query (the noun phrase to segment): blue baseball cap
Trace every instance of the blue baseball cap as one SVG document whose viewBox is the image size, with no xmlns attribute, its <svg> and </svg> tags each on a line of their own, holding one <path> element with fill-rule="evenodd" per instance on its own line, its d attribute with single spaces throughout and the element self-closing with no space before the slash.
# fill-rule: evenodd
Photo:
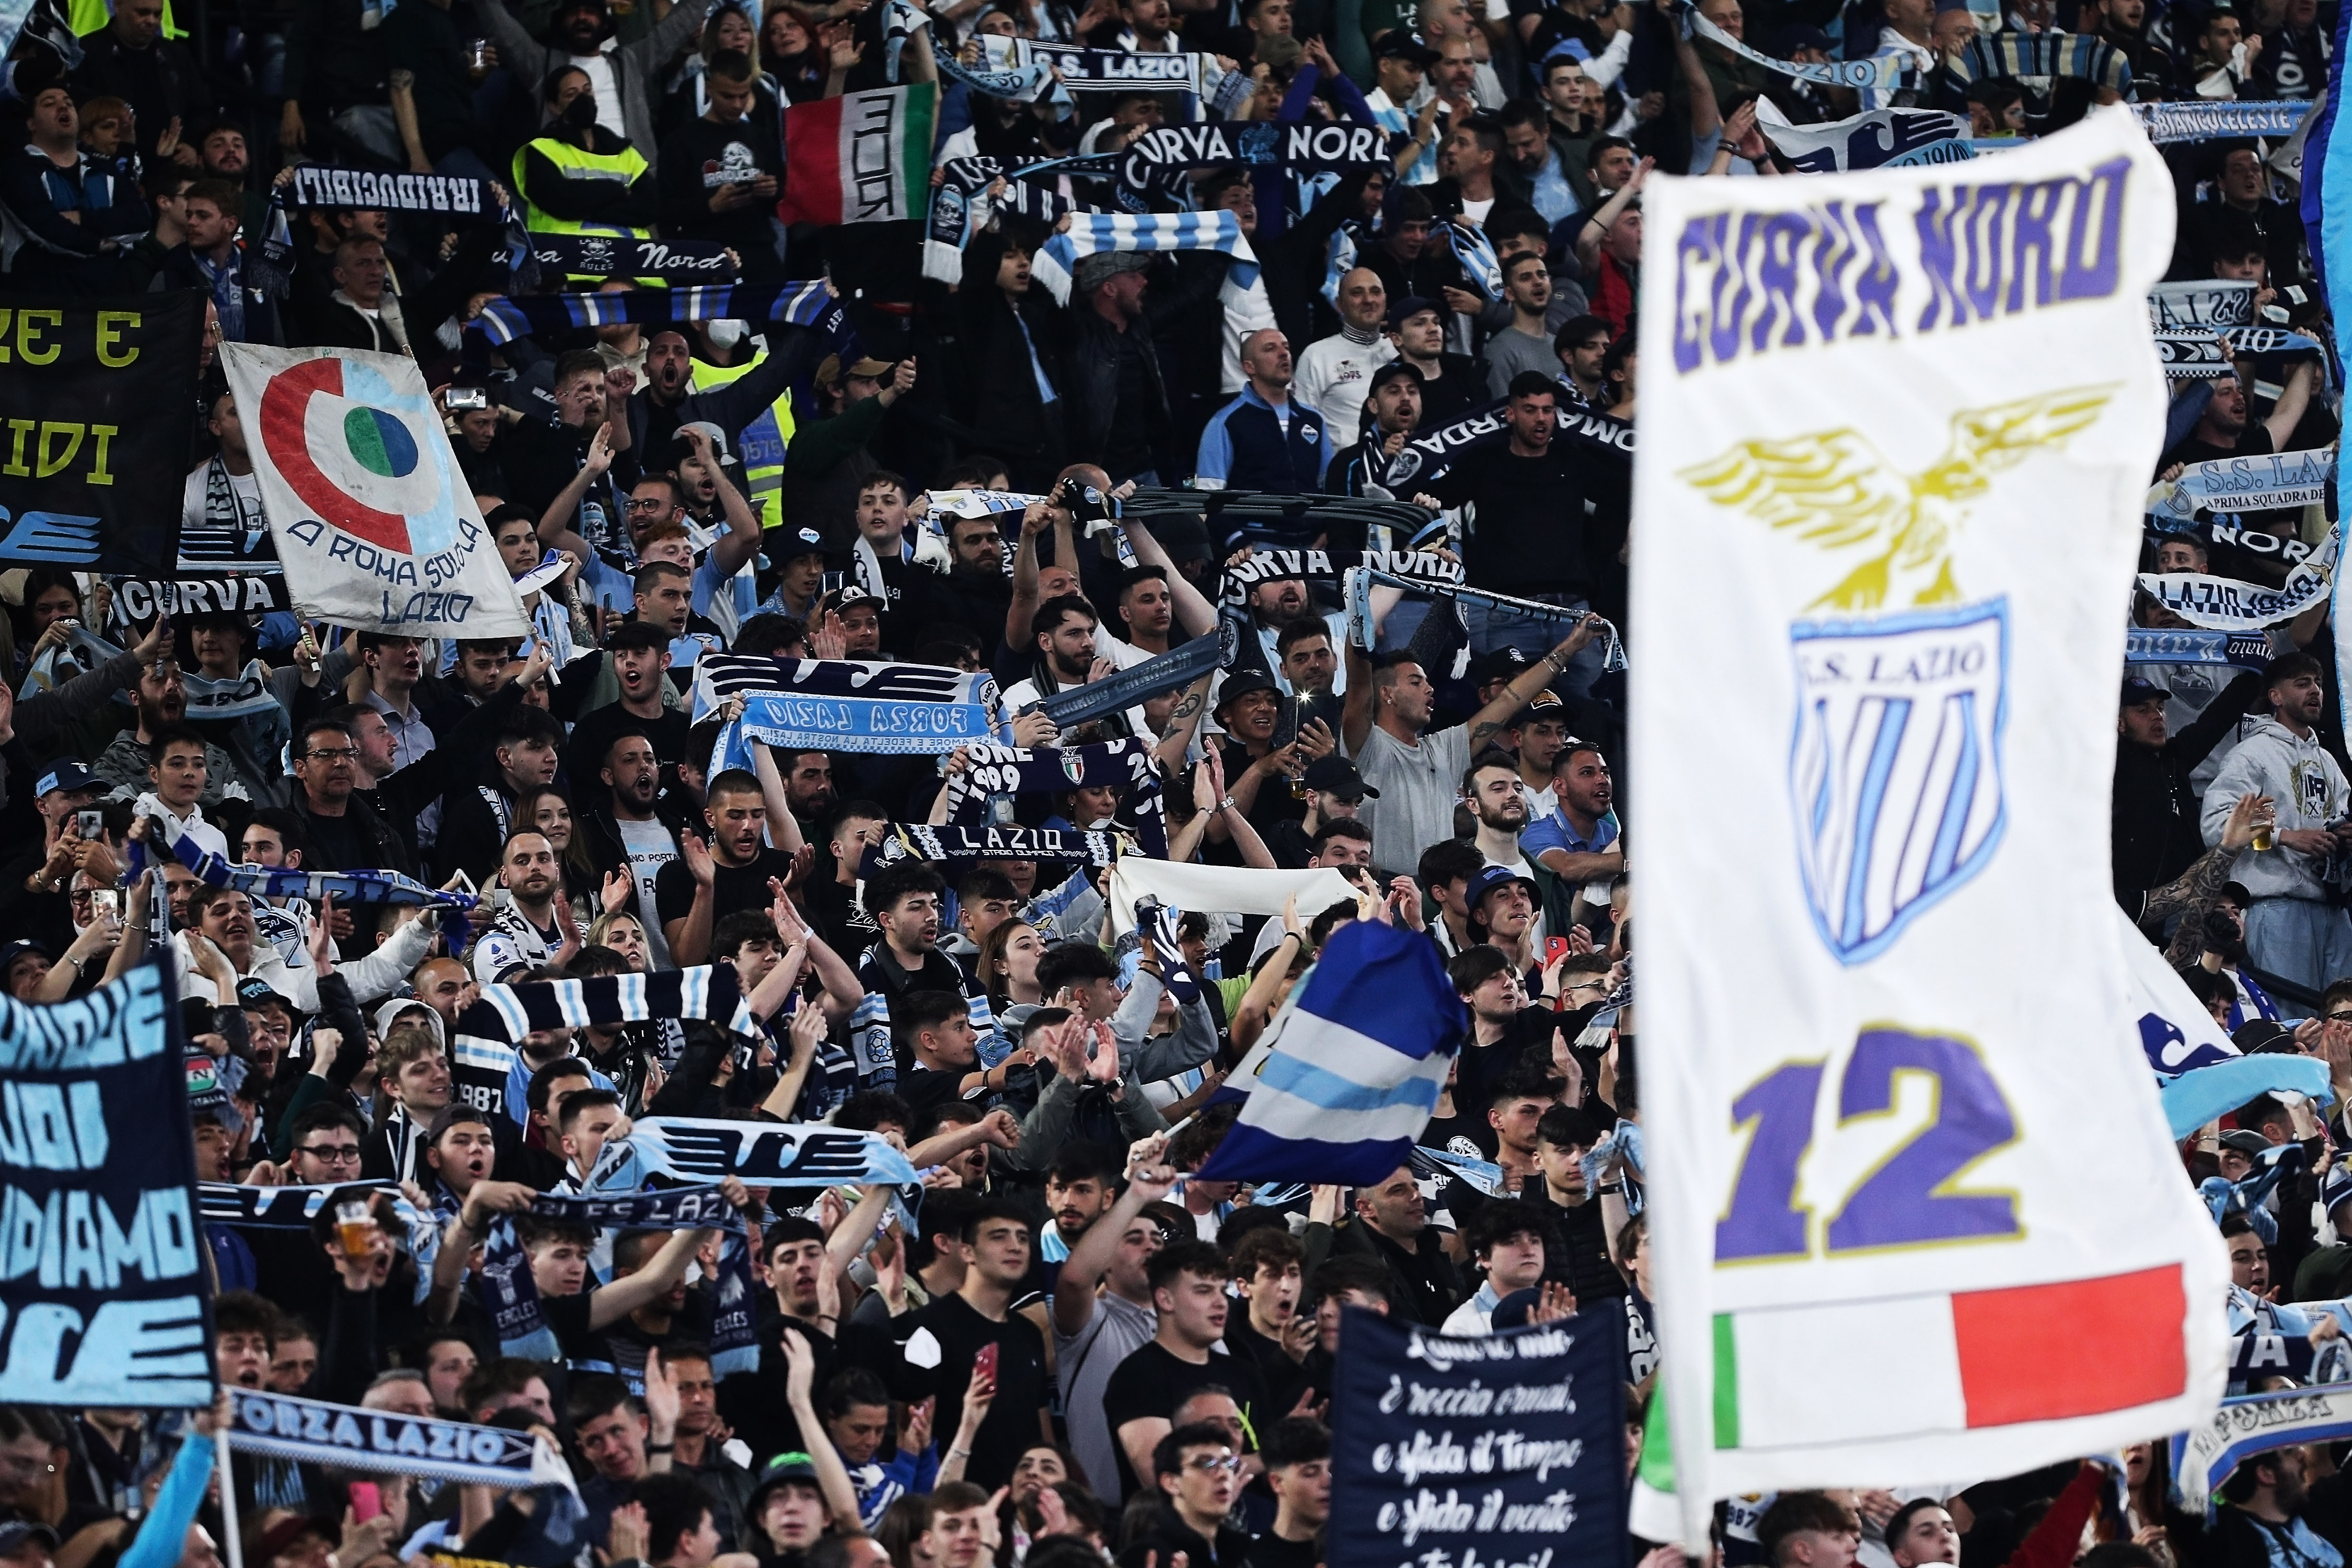
<svg viewBox="0 0 2352 1568">
<path fill-rule="evenodd" d="M 1516 883 L 1526 888 L 1531 900 L 1540 905 L 1542 892 L 1533 879 L 1507 867 L 1488 864 L 1471 880 L 1465 893 L 1465 904 L 1475 911 L 1485 896 L 1503 885 Z"/>
<path fill-rule="evenodd" d="M 68 792 L 104 786 L 104 781 L 94 774 L 78 759 L 67 758 L 52 763 L 37 781 L 35 790 L 36 798 L 61 791 Z"/>
</svg>

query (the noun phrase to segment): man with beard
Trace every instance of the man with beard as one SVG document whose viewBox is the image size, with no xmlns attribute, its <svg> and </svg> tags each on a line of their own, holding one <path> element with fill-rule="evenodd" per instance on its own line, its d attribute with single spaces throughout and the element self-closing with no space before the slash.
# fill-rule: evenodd
<svg viewBox="0 0 2352 1568">
<path fill-rule="evenodd" d="M 2233 1506 L 2220 1510 L 2211 1552 L 2213 1562 L 2230 1564 L 2257 1564 L 2276 1562 L 2324 1563 L 2341 1555 L 2315 1529 L 2307 1515 L 2311 1510 L 2305 1448 L 2286 1446 L 2245 1459 L 2221 1484 L 2221 1497 Z"/>
<path fill-rule="evenodd" d="M 1086 685 L 1114 673 L 1113 660 L 1097 653 L 1097 618 L 1092 605 L 1080 595 L 1071 591 L 1047 599 L 1037 608 L 1031 624 L 1033 647 L 1030 677 L 1009 685 L 1003 692 L 1006 711 L 1015 713 L 1048 696 Z M 1148 736 L 1152 732 L 1140 703 L 1099 721 L 1105 736 Z"/>
<path fill-rule="evenodd" d="M 453 782 L 444 796 L 436 861 L 446 871 L 465 870 L 479 883 L 488 880 L 499 863 L 509 835 L 517 829 L 513 810 L 522 794 L 549 784 L 555 775 L 562 740 L 561 727 L 543 710 L 519 704 L 503 712 L 490 736 L 490 756 L 474 782 Z"/>
<path fill-rule="evenodd" d="M 1054 1293 L 1058 1268 L 1082 1237 L 1111 1208 L 1118 1195 L 1118 1163 L 1111 1150 L 1094 1140 L 1080 1138 L 1066 1142 L 1046 1170 L 1045 1202 L 1049 1221 L 1038 1235 L 1037 1257 L 1041 1279 L 1048 1295 Z"/>
<path fill-rule="evenodd" d="M 769 879 L 782 881 L 792 874 L 793 856 L 765 844 L 766 809 L 759 779 L 746 771 L 730 769 L 709 780 L 704 816 L 711 835 L 708 847 L 694 831 L 681 835 L 680 858 L 660 868 L 656 878 L 655 913 L 675 964 L 690 966 L 709 962 L 711 931 L 717 921 L 742 910 L 765 910 L 773 902 Z"/>
<path fill-rule="evenodd" d="M 186 720 L 185 686 L 181 666 L 169 647 L 163 647 L 141 667 L 135 695 L 135 720 L 102 751 L 89 771 L 111 787 L 111 798 L 130 799 L 150 788 L 151 746 L 157 733 L 167 726 L 184 726 Z M 225 798 L 251 798 L 228 752 L 200 738 L 205 776 L 196 802 L 216 808 Z"/>
<path fill-rule="evenodd" d="M 551 966 L 562 968 L 578 951 L 583 937 L 563 890 L 562 873 L 550 841 L 535 829 L 523 829 L 509 836 L 500 852 L 497 881 L 510 893 L 510 900 L 498 910 L 474 952 L 472 965 L 476 978 L 485 984 L 511 980 L 527 971 Z"/>
<path fill-rule="evenodd" d="M 1412 1171 L 1401 1166 L 1377 1184 L 1355 1189 L 1356 1224 L 1338 1230 L 1332 1256 L 1343 1256 L 1351 1251 L 1366 1251 L 1381 1259 L 1389 1271 L 1389 1294 L 1393 1312 L 1433 1329 L 1444 1323 L 1465 1296 L 1460 1277 L 1430 1222 L 1427 1202 Z"/>
<path fill-rule="evenodd" d="M 652 109 L 660 90 L 659 74 L 664 65 L 689 46 L 714 0 L 683 0 L 643 37 L 627 44 L 614 44 L 605 0 L 564 0 L 541 43 L 502 5 L 485 6 L 481 18 L 504 66 L 521 82 L 540 83 L 559 68 L 572 67 L 587 74 L 596 106 L 589 121 L 638 152 L 649 172 L 655 169 L 656 143 Z"/>
<path fill-rule="evenodd" d="M 2315 732 L 2325 701 L 2320 666 L 2309 654 L 2293 653 L 2272 660 L 2263 672 L 2266 698 L 2275 718 L 2257 727 L 2227 760 L 2204 795 L 2200 825 L 2208 844 L 2218 844 L 2241 796 L 2256 793 L 2273 799 L 2277 824 L 2273 851 L 2258 853 L 2250 847 L 2239 852 L 2231 876 L 2253 894 L 2243 921 L 2248 946 L 2256 967 L 2315 992 L 2352 970 L 2352 917 L 2333 902 L 2326 874 L 2329 862 L 2352 842 L 2352 795 L 2341 769 Z"/>
<path fill-rule="evenodd" d="M 1363 430 L 1360 440 L 1339 450 L 1326 479 L 1326 490 L 1336 494 L 1364 496 L 1367 484 L 1375 482 L 1419 427 L 1423 416 L 1423 373 L 1412 363 L 1393 358 L 1370 374 L 1363 406 L 1371 414 L 1370 427 Z"/>
<path fill-rule="evenodd" d="M 1002 534 L 993 515 L 976 518 L 949 518 L 946 521 L 950 557 L 945 597 L 954 607 L 955 618 L 962 625 L 983 630 L 1002 625 L 1011 604 L 1013 590 L 1005 572 L 1005 555 Z"/>
<path fill-rule="evenodd" d="M 1532 870 L 1523 856 L 1519 836 L 1528 826 L 1529 813 L 1524 786 L 1514 761 L 1500 749 L 1490 749 L 1475 759 L 1462 779 L 1463 796 L 1474 816 L 1473 843 L 1490 866 L 1501 866 L 1532 880 Z"/>
<path fill-rule="evenodd" d="M 1142 1211 L 1171 1191 L 1174 1173 L 1165 1163 L 1165 1138 L 1155 1134 L 1135 1143 L 1129 1152 L 1125 1189 L 1073 1242 L 1054 1282 L 1049 1310 L 1055 1352 L 1068 1416 L 1070 1448 L 1088 1486 L 1099 1496 L 1115 1502 L 1119 1495 L 1116 1446 L 1105 1415 L 1102 1394 L 1115 1369 L 1152 1337 L 1157 1326 L 1148 1270 L 1161 1244 L 1160 1230 Z"/>
<path fill-rule="evenodd" d="M 1622 875 L 1625 866 L 1620 826 L 1613 813 L 1613 780 L 1607 762 L 1596 746 L 1571 741 L 1559 755 L 1555 778 L 1558 810 L 1528 826 L 1519 842 L 1521 856 L 1573 885 Z"/>
<path fill-rule="evenodd" d="M 580 784 L 594 777 L 614 738 L 631 731 L 650 741 L 658 762 L 672 772 L 686 756 L 691 725 L 687 711 L 677 706 L 667 675 L 673 663 L 670 638 L 661 627 L 641 622 L 627 622 L 612 628 L 605 637 L 604 661 L 618 689 L 618 700 L 588 709 L 574 723 L 566 754 L 566 776 Z M 567 670 L 567 687 L 592 684 Z"/>
<path fill-rule="evenodd" d="M 647 968 L 657 970 L 673 967 L 666 938 L 653 916 L 658 874 L 677 858 L 680 836 L 689 828 L 692 808 L 681 792 L 663 786 L 655 743 L 640 727 L 624 726 L 612 732 L 594 773 L 606 787 L 606 795 L 576 814 L 589 861 L 603 880 L 625 873 L 633 888 L 634 907 L 646 931 Z M 572 776 L 583 781 L 589 775 L 576 765 Z"/>
<path fill-rule="evenodd" d="M 831 754 L 821 751 L 785 751 L 772 752 L 783 783 L 787 807 L 804 842 L 814 842 L 814 831 L 835 806 L 838 795 L 833 780 Z"/>
<path fill-rule="evenodd" d="M 357 791 L 361 753 L 348 721 L 323 719 L 309 722 L 290 747 L 296 784 L 290 802 L 309 843 L 307 868 L 314 870 L 393 869 L 410 875 L 416 868 L 413 851 L 399 835 Z"/>
</svg>

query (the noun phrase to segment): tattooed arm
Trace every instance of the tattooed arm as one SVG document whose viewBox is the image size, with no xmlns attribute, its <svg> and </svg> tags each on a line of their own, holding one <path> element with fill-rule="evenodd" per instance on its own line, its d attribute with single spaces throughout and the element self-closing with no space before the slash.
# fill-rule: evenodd
<svg viewBox="0 0 2352 1568">
<path fill-rule="evenodd" d="M 1206 706 L 1207 694 L 1214 671 L 1205 674 L 1180 692 L 1171 709 L 1166 731 L 1154 750 L 1154 759 L 1161 778 L 1173 778 L 1180 774 Z"/>
<path fill-rule="evenodd" d="M 2143 925 L 2158 925 L 2178 914 L 2182 918 L 2164 954 L 2167 963 L 2176 967 L 2197 962 L 2204 948 L 2203 915 L 2218 900 L 2240 851 L 2252 842 L 2255 822 L 2271 807 L 2269 796 L 2250 793 L 2240 797 L 2224 826 L 2220 842 L 2174 881 L 2149 892 L 2140 919 Z"/>
</svg>

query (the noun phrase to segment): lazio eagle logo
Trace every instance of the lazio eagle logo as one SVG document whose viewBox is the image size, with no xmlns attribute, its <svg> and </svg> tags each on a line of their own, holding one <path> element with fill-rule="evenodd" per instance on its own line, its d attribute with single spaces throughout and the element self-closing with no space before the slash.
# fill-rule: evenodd
<svg viewBox="0 0 2352 1568">
<path fill-rule="evenodd" d="M 1829 616 L 1789 627 L 1798 702 L 1789 763 L 1789 800 L 1802 881 L 1820 939 L 1843 965 L 1865 964 L 1894 945 L 1907 926 L 1990 864 L 2006 821 L 2001 784 L 2009 606 L 2006 597 L 1967 603 L 1951 559 L 1970 505 L 1988 494 L 1994 477 L 2042 450 L 2055 450 L 2095 421 L 2117 389 L 2113 385 L 2070 389 L 1954 414 L 1946 451 L 1917 475 L 1894 468 L 1867 437 L 1849 426 L 1778 441 L 1748 440 L 1677 475 L 1717 506 L 1740 511 L 1832 559 L 1861 555 L 1805 609 Z"/>
<path fill-rule="evenodd" d="M 1720 507 L 1734 508 L 1828 553 L 1867 548 L 1871 552 L 1807 608 L 1876 612 L 1889 601 L 1922 606 L 1958 603 L 1963 595 L 1953 576 L 1949 552 L 1968 504 L 1986 494 L 1993 476 L 2043 448 L 2054 449 L 2095 421 L 2116 389 L 2111 385 L 2057 392 L 1954 415 L 1947 452 L 1916 477 L 1894 468 L 1864 435 L 1848 426 L 1780 441 L 1743 441 L 1713 460 L 1683 469 L 1678 476 Z"/>
</svg>

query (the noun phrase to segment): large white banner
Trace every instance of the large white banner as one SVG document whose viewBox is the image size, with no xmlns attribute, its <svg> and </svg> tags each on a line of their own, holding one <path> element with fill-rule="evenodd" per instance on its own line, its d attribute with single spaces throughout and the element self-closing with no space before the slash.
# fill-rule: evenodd
<svg viewBox="0 0 2352 1568">
<path fill-rule="evenodd" d="M 1969 165 L 1781 180 L 1653 179 L 1645 195 L 1644 388 L 1633 555 L 1634 624 L 1658 630 L 1632 658 L 1633 789 L 1650 838 L 1642 870 L 1643 1075 L 1662 1342 L 1685 1541 L 1703 1543 L 1710 1499 L 1818 1485 L 1889 1486 L 2011 1472 L 2200 1422 L 2223 1389 L 2225 1257 L 2169 1145 L 2111 915 L 2108 816 L 2118 637 L 2166 398 L 2144 300 L 2171 252 L 2174 195 L 2165 168 L 2126 112 L 2107 111 L 2034 145 Z"/>
<path fill-rule="evenodd" d="M 532 628 L 459 468 L 417 364 L 405 357 L 358 351 L 308 352 L 230 343 L 222 346 L 224 366 L 259 481 L 262 502 L 292 600 L 300 615 L 344 627 L 423 637 L 525 637 Z"/>
</svg>

